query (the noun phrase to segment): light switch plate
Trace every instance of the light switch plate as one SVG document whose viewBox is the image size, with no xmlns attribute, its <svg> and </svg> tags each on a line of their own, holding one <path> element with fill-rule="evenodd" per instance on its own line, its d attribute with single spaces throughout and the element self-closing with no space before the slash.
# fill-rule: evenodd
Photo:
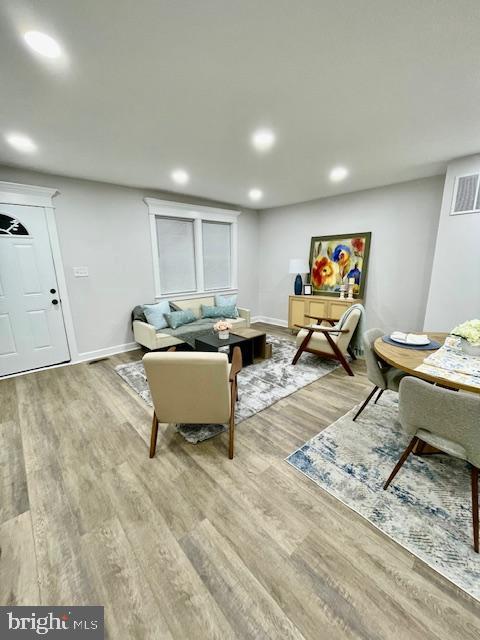
<svg viewBox="0 0 480 640">
<path fill-rule="evenodd" d="M 88 267 L 84 266 L 80 267 L 73 267 L 73 272 L 75 277 L 88 277 L 89 273 L 88 271 Z"/>
</svg>

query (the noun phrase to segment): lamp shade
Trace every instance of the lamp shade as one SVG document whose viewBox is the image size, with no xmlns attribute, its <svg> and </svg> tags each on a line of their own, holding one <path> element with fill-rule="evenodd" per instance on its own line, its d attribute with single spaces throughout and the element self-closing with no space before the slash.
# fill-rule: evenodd
<svg viewBox="0 0 480 640">
<path fill-rule="evenodd" d="M 308 261 L 304 259 L 289 259 L 289 274 L 304 274 L 309 273 L 310 270 Z"/>
</svg>

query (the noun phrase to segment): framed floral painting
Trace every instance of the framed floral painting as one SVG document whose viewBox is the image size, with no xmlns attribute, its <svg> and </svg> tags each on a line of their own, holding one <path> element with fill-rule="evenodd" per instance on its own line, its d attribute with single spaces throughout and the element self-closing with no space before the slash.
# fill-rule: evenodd
<svg viewBox="0 0 480 640">
<path fill-rule="evenodd" d="M 354 280 L 354 296 L 363 298 L 366 282 L 371 233 L 367 232 L 348 235 L 320 236 L 311 238 L 310 259 L 310 283 L 315 295 L 339 295 L 341 285 L 348 285 L 350 279 Z"/>
</svg>

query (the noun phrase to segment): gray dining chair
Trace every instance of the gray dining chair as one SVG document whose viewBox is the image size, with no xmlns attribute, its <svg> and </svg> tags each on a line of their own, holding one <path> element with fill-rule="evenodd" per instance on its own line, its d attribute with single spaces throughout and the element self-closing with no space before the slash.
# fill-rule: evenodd
<svg viewBox="0 0 480 640">
<path fill-rule="evenodd" d="M 369 403 L 377 391 L 379 392 L 374 402 L 376 404 L 385 390 L 398 391 L 401 380 L 406 374 L 400 370 L 390 366 L 380 360 L 376 354 L 374 348 L 374 343 L 376 339 L 383 336 L 385 332 L 377 328 L 372 328 L 363 333 L 362 339 L 367 369 L 367 377 L 374 385 L 374 387 L 352 420 L 355 421 Z"/>
<path fill-rule="evenodd" d="M 478 481 L 480 462 L 480 396 L 466 392 L 457 392 L 436 386 L 413 377 L 406 377 L 400 382 L 399 399 L 399 417 L 403 430 L 413 437 L 383 487 L 385 491 L 417 444 L 422 448 L 428 444 L 445 453 L 470 463 L 471 467 L 471 482 L 473 537 L 474 552 L 479 552 L 479 520 Z"/>
</svg>

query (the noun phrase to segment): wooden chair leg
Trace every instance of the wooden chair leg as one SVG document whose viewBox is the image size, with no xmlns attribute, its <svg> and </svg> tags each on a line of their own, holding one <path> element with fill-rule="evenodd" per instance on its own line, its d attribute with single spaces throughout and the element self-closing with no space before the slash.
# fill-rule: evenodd
<svg viewBox="0 0 480 640">
<path fill-rule="evenodd" d="M 158 430 L 158 420 L 155 411 L 154 411 L 153 415 L 152 424 L 151 437 L 150 448 L 150 452 L 149 457 L 152 458 L 154 457 L 156 449 Z"/>
<path fill-rule="evenodd" d="M 292 365 L 295 365 L 298 361 L 299 358 L 306 348 L 311 337 L 312 337 L 313 331 L 308 331 L 308 332 L 297 351 L 292 361 Z"/>
<path fill-rule="evenodd" d="M 479 553 L 479 495 L 478 491 L 479 469 L 476 467 L 472 466 L 471 473 L 472 504 L 473 537 L 474 543 L 474 549 L 476 553 Z"/>
<path fill-rule="evenodd" d="M 326 333 L 325 336 L 331 347 L 337 359 L 341 364 L 349 376 L 355 376 L 344 356 L 334 341 L 328 333 Z"/>
<path fill-rule="evenodd" d="M 228 455 L 229 459 L 233 459 L 234 455 L 234 449 L 235 427 L 235 399 L 237 395 L 237 384 L 236 379 L 232 382 L 231 393 L 231 404 L 229 426 L 229 440 Z"/>
<path fill-rule="evenodd" d="M 419 455 L 419 456 L 423 455 L 426 444 L 424 441 L 419 440 L 417 444 L 414 448 L 412 452 L 415 455 Z"/>
<path fill-rule="evenodd" d="M 375 386 L 356 414 L 353 419 L 354 422 L 363 411 L 366 407 L 378 389 L 378 388 L 379 387 Z"/>
<path fill-rule="evenodd" d="M 384 391 L 384 389 L 381 389 L 376 398 L 374 402 L 374 404 L 378 404 L 377 403 Z"/>
<path fill-rule="evenodd" d="M 418 437 L 414 436 L 405 450 L 402 454 L 399 460 L 395 466 L 393 470 L 388 479 L 384 485 L 383 489 L 386 490 L 391 482 L 394 478 L 408 457 L 412 450 L 415 445 L 419 439 Z"/>
<path fill-rule="evenodd" d="M 229 442 L 228 455 L 229 459 L 233 459 L 234 455 L 234 448 L 235 426 L 235 419 L 233 414 L 230 419 L 229 426 Z"/>
</svg>

